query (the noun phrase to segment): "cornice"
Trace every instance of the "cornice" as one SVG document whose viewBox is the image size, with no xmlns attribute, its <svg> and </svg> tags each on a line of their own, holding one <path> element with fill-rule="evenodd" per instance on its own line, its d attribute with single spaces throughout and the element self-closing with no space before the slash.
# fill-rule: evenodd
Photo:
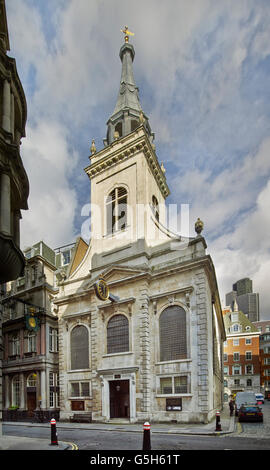
<svg viewBox="0 0 270 470">
<path fill-rule="evenodd" d="M 25 137 L 25 128 L 27 117 L 27 104 L 25 95 L 23 87 L 18 73 L 15 59 L 6 55 L 2 53 L 1 56 L 1 63 L 0 72 L 1 78 L 8 80 L 16 90 L 20 99 L 21 110 L 22 114 L 22 128 L 21 126 L 22 137 Z"/>
<path fill-rule="evenodd" d="M 124 137 L 115 141 L 111 144 L 89 158 L 94 160 L 92 164 L 85 168 L 85 171 L 91 179 L 102 173 L 111 167 L 115 166 L 121 162 L 129 159 L 140 152 L 144 154 L 149 167 L 157 183 L 164 198 L 166 198 L 170 193 L 170 191 L 166 181 L 166 178 L 160 167 L 157 157 L 148 137 L 143 125 L 141 125 L 136 130 Z M 118 146 L 120 142 L 122 145 Z"/>
</svg>

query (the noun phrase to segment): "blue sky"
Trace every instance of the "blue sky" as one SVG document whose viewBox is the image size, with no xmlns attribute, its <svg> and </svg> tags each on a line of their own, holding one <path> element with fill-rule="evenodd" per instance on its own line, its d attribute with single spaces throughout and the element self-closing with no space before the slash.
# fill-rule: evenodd
<svg viewBox="0 0 270 470">
<path fill-rule="evenodd" d="M 53 247 L 69 243 L 78 235 L 84 219 L 81 215 L 83 205 L 89 203 L 90 183 L 83 169 L 89 164 L 90 145 L 93 137 L 99 150 L 103 147 L 103 139 L 106 135 L 106 121 L 113 111 L 118 93 L 121 68 L 119 51 L 124 39 L 120 30 L 126 23 L 135 34 L 131 41 L 135 48 L 134 73 L 140 96 L 140 101 L 154 131 L 157 156 L 165 164 L 167 180 L 171 193 L 167 203 L 190 204 L 191 235 L 194 236 L 194 223 L 198 216 L 205 222 L 204 235 L 214 262 L 222 301 L 234 282 L 243 277 L 253 278 L 254 291 L 260 292 L 261 318 L 270 318 L 270 293 L 268 288 L 270 268 L 270 81 L 270 0 L 180 0 L 136 0 L 8 0 L 7 9 L 11 49 L 9 55 L 15 58 L 28 103 L 27 135 L 22 144 L 21 151 L 30 182 L 29 211 L 23 213 L 21 233 L 22 245 L 29 245 L 41 239 Z"/>
</svg>

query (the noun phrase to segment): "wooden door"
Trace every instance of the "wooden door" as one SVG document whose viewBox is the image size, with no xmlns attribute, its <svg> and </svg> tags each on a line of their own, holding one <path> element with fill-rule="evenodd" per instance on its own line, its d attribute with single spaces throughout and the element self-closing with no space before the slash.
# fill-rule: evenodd
<svg viewBox="0 0 270 470">
<path fill-rule="evenodd" d="M 29 417 L 34 415 L 34 411 L 36 408 L 36 392 L 27 392 L 27 407 Z"/>
</svg>

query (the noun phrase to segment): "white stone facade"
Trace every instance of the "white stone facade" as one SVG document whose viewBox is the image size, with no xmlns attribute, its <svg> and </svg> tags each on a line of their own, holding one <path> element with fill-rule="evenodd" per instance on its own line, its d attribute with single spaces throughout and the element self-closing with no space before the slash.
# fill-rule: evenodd
<svg viewBox="0 0 270 470">
<path fill-rule="evenodd" d="M 61 294 L 55 302 L 59 318 L 59 339 L 60 403 L 60 419 L 68 419 L 75 413 L 71 403 L 77 400 L 85 403 L 83 411 L 92 413 L 93 421 L 110 421 L 110 385 L 112 381 L 129 381 L 128 408 L 128 418 L 133 422 L 147 419 L 152 421 L 207 422 L 222 405 L 223 378 L 222 373 L 222 343 L 224 339 L 223 325 L 211 257 L 204 254 L 204 240 L 199 236 L 186 251 L 183 262 L 177 251 L 171 253 L 171 262 L 159 263 L 159 259 L 163 257 L 162 250 L 158 256 L 155 250 L 148 250 L 148 256 L 144 255 L 149 267 L 134 268 L 113 262 L 111 267 L 104 267 L 103 275 L 112 293 L 120 298 L 120 302 L 101 301 L 97 299 L 90 276 L 78 281 L 66 281 Z M 159 319 L 165 308 L 176 304 L 186 311 L 186 322 L 187 354 L 185 359 L 160 362 Z M 84 324 L 89 334 L 89 369 L 72 370 L 70 358 L 70 337 L 73 327 Z M 107 354 L 107 327 L 109 319 L 118 314 L 124 315 L 128 319 L 129 329 L 129 347 L 127 352 Z M 172 377 L 187 377 L 186 393 L 173 393 L 165 394 L 160 392 L 160 378 Z M 89 382 L 89 396 L 71 397 L 71 382 Z M 166 402 L 168 398 L 182 398 L 182 411 L 166 411 Z M 131 248 L 126 248 L 127 254 Z"/>
<path fill-rule="evenodd" d="M 145 421 L 208 422 L 223 403 L 223 356 L 222 349 L 225 333 L 214 267 L 210 256 L 206 254 L 206 243 L 202 236 L 182 238 L 166 228 L 166 198 L 169 194 L 165 173 L 156 156 L 148 121 L 143 114 L 137 123 L 133 121 L 134 130 L 127 132 L 126 121 L 129 109 L 125 108 L 110 120 L 109 139 L 103 149 L 91 155 L 91 163 L 85 170 L 91 181 L 91 241 L 82 261 L 67 279 L 60 283 L 58 296 L 54 299 L 54 308 L 59 320 L 60 419 L 69 420 L 76 413 L 90 413 L 95 421 L 108 421 L 115 418 L 126 418 L 132 422 Z M 104 278 L 112 295 L 118 297 L 117 301 L 97 299 L 94 286 L 100 275 Z M 111 207 L 117 224 L 112 229 L 108 223 Z M 121 58 L 134 49 L 123 45 Z M 120 94 L 126 93 L 130 86 L 121 82 Z M 125 201 L 125 208 L 116 213 L 120 199 Z M 112 132 L 122 128 L 122 135 Z M 117 135 L 116 140 L 111 141 L 112 135 Z"/>
</svg>

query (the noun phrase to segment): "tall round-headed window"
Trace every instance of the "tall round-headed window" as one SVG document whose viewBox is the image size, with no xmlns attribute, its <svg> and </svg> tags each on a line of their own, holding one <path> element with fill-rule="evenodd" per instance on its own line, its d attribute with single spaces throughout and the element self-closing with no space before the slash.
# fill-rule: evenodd
<svg viewBox="0 0 270 470">
<path fill-rule="evenodd" d="M 111 234 L 117 231 L 125 230 L 127 226 L 127 190 L 123 187 L 117 187 L 112 191 L 111 191 L 106 200 L 107 227 L 107 234 Z"/>
<path fill-rule="evenodd" d="M 72 329 L 71 336 L 71 370 L 82 369 L 89 369 L 89 336 L 88 331 L 86 327 L 82 325 L 79 325 Z"/>
<path fill-rule="evenodd" d="M 187 346 L 186 323 L 186 313 L 184 309 L 178 306 L 174 305 L 166 308 L 162 313 L 159 320 L 160 344 L 160 361 L 169 361 L 174 360 L 183 359 L 187 358 Z"/>
<path fill-rule="evenodd" d="M 153 195 L 152 198 L 152 209 L 154 216 L 157 221 L 159 221 L 159 206 L 157 198 Z"/>
<path fill-rule="evenodd" d="M 107 327 L 107 354 L 129 351 L 129 324 L 128 319 L 123 315 L 119 314 L 112 317 L 109 321 Z"/>
</svg>

